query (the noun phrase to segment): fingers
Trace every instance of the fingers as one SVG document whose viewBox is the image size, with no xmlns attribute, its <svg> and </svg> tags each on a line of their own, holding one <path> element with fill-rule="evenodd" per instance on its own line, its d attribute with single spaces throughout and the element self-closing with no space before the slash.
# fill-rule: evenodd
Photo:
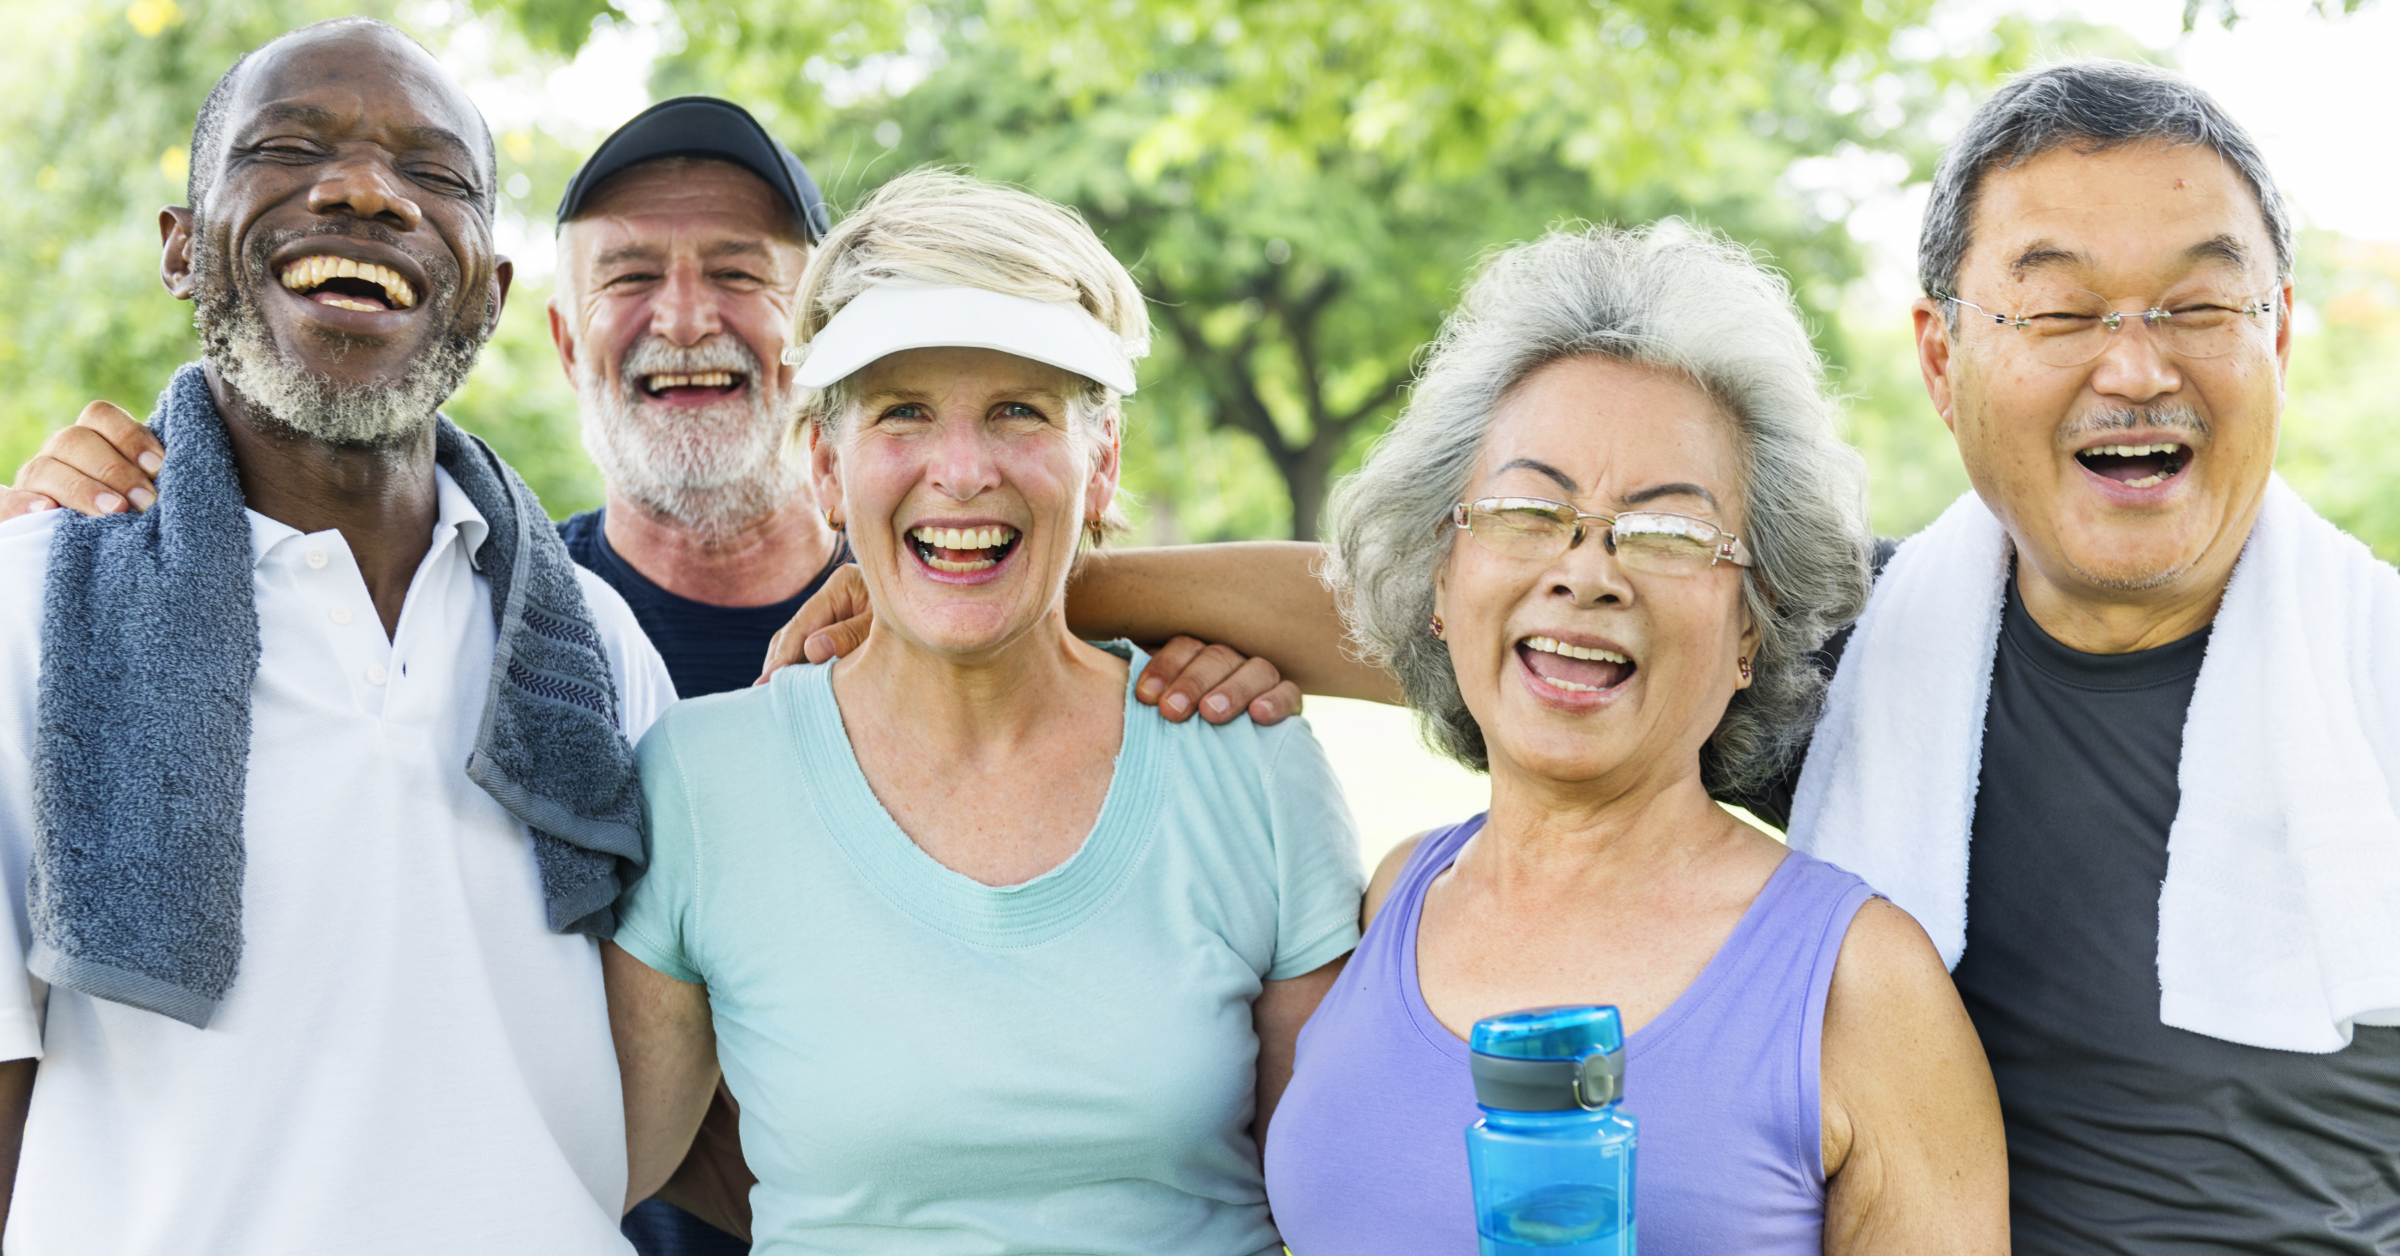
<svg viewBox="0 0 2400 1256">
<path fill-rule="evenodd" d="M 154 477 L 163 464 L 164 446 L 149 429 L 121 407 L 103 400 L 89 403 L 78 417 L 76 426 L 97 432 L 127 461 Z"/>
<path fill-rule="evenodd" d="M 783 667 L 802 662 L 818 663 L 853 652 L 865 639 L 873 618 L 865 584 L 853 565 L 844 565 L 829 576 L 819 592 L 808 599 L 772 640 L 758 683 L 762 683 Z"/>
<path fill-rule="evenodd" d="M 1203 718 L 1214 724 L 1227 723 L 1264 701 L 1280 687 L 1292 689 L 1289 699 L 1293 706 L 1297 705 L 1298 691 L 1286 684 L 1275 667 L 1264 659 L 1248 658 L 1243 660 L 1233 673 L 1211 688 L 1200 700 L 1199 706 Z M 1242 657 L 1225 647 L 1217 646 L 1210 649 L 1224 649 L 1236 658 Z M 1281 720 L 1283 712 L 1274 717 Z"/>
<path fill-rule="evenodd" d="M 1265 726 L 1276 724 L 1291 715 L 1299 714 L 1302 708 L 1302 693 L 1295 682 L 1284 680 L 1250 702 L 1247 709 L 1254 724 Z"/>
<path fill-rule="evenodd" d="M 23 515 L 56 508 L 57 503 L 46 495 L 16 488 L 0 488 L 0 521 Z"/>
<path fill-rule="evenodd" d="M 156 501 L 155 486 L 148 472 L 95 427 L 78 425 L 53 434 L 40 453 L 20 471 L 17 488 L 48 496 L 58 504 L 88 515 L 113 513 L 127 509 L 145 510 Z M 159 455 L 145 450 L 137 456 L 157 463 Z"/>
<path fill-rule="evenodd" d="M 1209 647 L 1189 636 L 1177 636 L 1160 646 L 1152 655 L 1136 687 L 1136 700 L 1158 707 L 1162 715 L 1172 722 L 1180 722 L 1189 717 L 1199 696 L 1214 685 L 1214 680 L 1230 674 L 1234 667 L 1222 667 L 1221 674 L 1211 675 L 1210 685 L 1188 688 L 1180 687 L 1179 682 L 1194 661 Z"/>
</svg>

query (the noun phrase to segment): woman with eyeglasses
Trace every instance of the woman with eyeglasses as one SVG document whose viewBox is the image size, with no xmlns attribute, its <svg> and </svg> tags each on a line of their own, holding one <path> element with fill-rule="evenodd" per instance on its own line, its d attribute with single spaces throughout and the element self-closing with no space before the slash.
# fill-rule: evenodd
<svg viewBox="0 0 2400 1256">
<path fill-rule="evenodd" d="M 1712 803 L 1710 793 L 1778 772 L 1808 733 L 1822 685 L 1806 656 L 1864 604 L 1869 547 L 1860 458 L 1837 440 L 1816 357 L 1781 280 L 1726 243 L 1670 228 L 1562 232 L 1494 258 L 1443 331 L 1404 416 L 1335 499 L 1334 573 L 1354 635 L 1397 678 L 1432 743 L 1491 778 L 1489 812 L 1404 842 L 1370 880 L 1364 940 L 1306 1028 L 1266 1149 L 1269 1197 L 1284 1239 L 1299 1256 L 1475 1249 L 1463 1130 L 1478 1117 L 1465 1037 L 1479 1018 L 1548 1004 L 1616 1004 L 1629 1031 L 1623 1108 L 1641 1122 L 1635 1207 L 1644 1254 L 1997 1253 L 2008 1250 L 2004 1142 L 1990 1071 L 1936 952 L 1914 921 L 1849 873 L 1791 850 Z"/>
</svg>

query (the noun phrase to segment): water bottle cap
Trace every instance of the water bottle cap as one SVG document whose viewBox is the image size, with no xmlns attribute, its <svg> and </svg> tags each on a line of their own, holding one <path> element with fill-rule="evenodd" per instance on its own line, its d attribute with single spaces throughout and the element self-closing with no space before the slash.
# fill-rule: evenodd
<svg viewBox="0 0 2400 1256">
<path fill-rule="evenodd" d="M 1480 1107 L 1524 1111 L 1553 1111 L 1602 1108 L 1622 1098 L 1625 1048 L 1619 1014 L 1614 1006 L 1568 1006 L 1525 1010 L 1478 1021 L 1470 1035 L 1471 1067 Z"/>
</svg>

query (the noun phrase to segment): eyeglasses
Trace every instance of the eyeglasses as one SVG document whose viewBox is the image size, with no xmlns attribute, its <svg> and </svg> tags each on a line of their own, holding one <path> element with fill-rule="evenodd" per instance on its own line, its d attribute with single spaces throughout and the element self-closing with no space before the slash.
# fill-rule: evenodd
<svg viewBox="0 0 2400 1256">
<path fill-rule="evenodd" d="M 1695 575 L 1721 560 L 1748 569 L 1754 561 L 1742 541 L 1704 520 L 1673 513 L 1636 511 L 1610 516 L 1584 513 L 1567 504 L 1540 498 L 1492 497 L 1454 504 L 1451 521 L 1488 551 L 1510 558 L 1553 560 L 1581 543 L 1590 531 L 1586 522 L 1596 523 L 1605 548 L 1629 570 L 1662 575 Z"/>
<path fill-rule="evenodd" d="M 2118 311 L 2096 292 L 2079 289 L 2047 297 L 2029 304 L 2025 313 L 1998 314 L 1981 305 L 1952 295 L 1934 294 L 1934 299 L 1973 309 L 1984 318 L 2024 333 L 2035 359 L 2053 367 L 2084 366 L 2103 355 L 2128 319 L 2138 319 L 2168 353 L 2187 360 L 2220 357 L 2239 347 L 2248 331 L 2271 324 L 2277 305 L 2275 294 L 2243 304 L 2230 297 L 2199 296 L 2179 303 L 2172 309 L 2155 307 L 2140 311 Z"/>
</svg>

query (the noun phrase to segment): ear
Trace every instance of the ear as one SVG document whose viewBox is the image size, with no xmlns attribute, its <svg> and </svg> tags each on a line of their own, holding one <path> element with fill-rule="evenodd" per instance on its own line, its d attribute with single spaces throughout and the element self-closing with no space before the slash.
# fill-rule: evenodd
<svg viewBox="0 0 2400 1256">
<path fill-rule="evenodd" d="M 2289 360 L 2294 338 L 2291 314 L 2295 309 L 2295 284 L 2288 279 L 2280 287 L 2278 295 L 2280 306 L 2278 312 L 2276 339 L 2276 355 L 2278 363 L 2278 371 L 2281 381 L 2288 381 Z"/>
<path fill-rule="evenodd" d="M 826 512 L 828 523 L 842 523 L 847 517 L 841 486 L 840 467 L 832 441 L 825 437 L 822 427 L 813 422 L 808 425 L 806 435 L 810 461 L 810 474 L 815 486 L 817 503 Z"/>
<path fill-rule="evenodd" d="M 1107 443 L 1099 450 L 1087 482 L 1084 520 L 1101 518 L 1113 502 L 1120 486 L 1123 424 L 1120 413 L 1113 404 L 1109 410 Z"/>
<path fill-rule="evenodd" d="M 165 287 L 177 300 L 190 300 L 193 296 L 193 235 L 195 223 L 193 212 L 189 207 L 169 206 L 158 211 L 162 243 L 161 276 Z"/>
<path fill-rule="evenodd" d="M 492 285 L 492 293 L 484 335 L 486 339 L 495 334 L 513 283 L 513 261 L 505 256 L 496 257 Z"/>
<path fill-rule="evenodd" d="M 1748 598 L 1741 598 L 1743 627 L 1739 637 L 1739 657 L 1756 663 L 1762 637 L 1755 618 L 1750 611 Z M 1748 688 L 1751 681 L 1737 678 L 1737 688 Z"/>
<path fill-rule="evenodd" d="M 1953 343 L 1948 322 L 1941 303 L 1930 298 L 1920 298 L 1912 304 L 1917 354 L 1927 392 L 1945 425 L 1955 432 L 1953 412 Z"/>
<path fill-rule="evenodd" d="M 576 344 L 574 333 L 560 307 L 559 297 L 553 295 L 546 304 L 546 312 L 551 336 L 563 371 L 572 382 L 575 376 Z"/>
</svg>

